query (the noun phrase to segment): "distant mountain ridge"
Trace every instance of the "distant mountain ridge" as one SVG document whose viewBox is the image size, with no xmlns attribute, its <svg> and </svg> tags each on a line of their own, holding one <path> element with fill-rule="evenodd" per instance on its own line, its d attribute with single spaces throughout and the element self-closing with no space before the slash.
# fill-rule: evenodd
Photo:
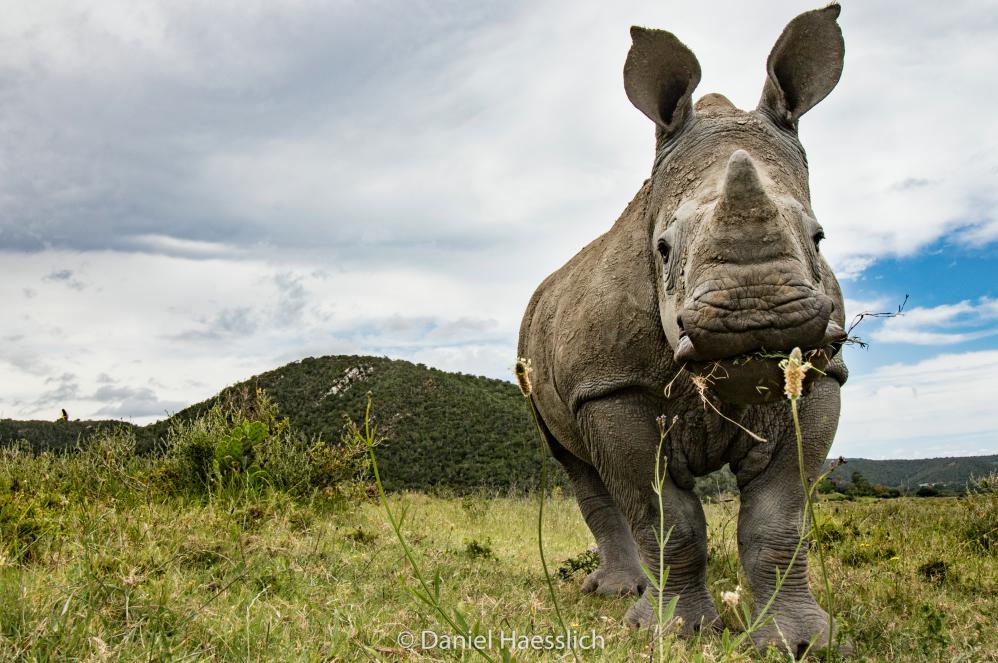
<svg viewBox="0 0 998 663">
<path fill-rule="evenodd" d="M 904 459 L 876 460 L 860 458 L 846 459 L 847 463 L 834 469 L 829 478 L 836 482 L 848 482 L 854 472 L 859 472 L 871 483 L 913 491 L 922 485 L 941 485 L 953 488 L 962 488 L 971 477 L 986 475 L 998 471 L 998 455 L 982 456 L 947 457 L 920 459 Z"/>
<path fill-rule="evenodd" d="M 275 400 L 283 414 L 305 433 L 335 443 L 343 432 L 344 414 L 358 422 L 363 416 L 369 390 L 374 395 L 374 420 L 387 439 L 377 452 L 386 486 L 392 489 L 452 489 L 460 492 L 478 489 L 530 488 L 536 486 L 542 455 L 528 409 L 517 387 L 510 382 L 438 370 L 410 362 L 379 357 L 342 355 L 303 359 L 236 383 L 212 398 L 182 410 L 165 420 L 141 427 L 117 421 L 38 421 L 0 420 L 0 447 L 26 440 L 34 450 L 71 448 L 104 427 L 124 427 L 134 430 L 140 449 L 149 450 L 167 433 L 173 419 L 191 419 L 232 394 L 261 387 Z M 832 473 L 833 480 L 846 483 L 857 470 L 870 482 L 913 491 L 923 483 L 962 487 L 970 476 L 998 471 L 998 455 L 910 460 L 851 459 Z M 565 476 L 559 469 L 554 475 L 564 484 Z M 557 465 L 544 450 L 545 462 Z"/>
</svg>

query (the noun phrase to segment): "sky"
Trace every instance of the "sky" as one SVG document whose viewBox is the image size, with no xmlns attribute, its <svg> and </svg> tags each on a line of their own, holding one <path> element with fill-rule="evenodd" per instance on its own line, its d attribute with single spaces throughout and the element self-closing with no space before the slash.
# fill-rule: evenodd
<svg viewBox="0 0 998 663">
<path fill-rule="evenodd" d="M 341 353 L 387 355 L 454 371 L 509 378 L 522 311 L 537 283 L 611 225 L 651 171 L 654 127 L 625 98 L 621 75 L 632 23 L 671 30 L 697 54 L 704 75 L 695 96 L 720 91 L 741 108 L 754 108 L 762 89 L 767 54 L 787 21 L 817 4 L 796 1 L 699 3 L 439 0 L 435 2 L 106 0 L 82 2 L 0 0 L 0 418 L 55 419 L 65 407 L 73 418 L 114 418 L 150 423 L 247 377 L 301 358 Z M 908 2 L 845 1 L 840 19 L 846 43 L 845 73 L 833 93 L 800 120 L 800 136 L 809 156 L 813 207 L 827 234 L 822 248 L 843 283 L 848 315 L 905 307 L 903 317 L 864 320 L 855 330 L 870 346 L 845 349 L 852 376 L 844 389 L 842 421 L 831 454 L 879 459 L 998 453 L 998 124 L 995 120 L 998 16 L 986 1 L 958 0 L 915 8 Z"/>
</svg>

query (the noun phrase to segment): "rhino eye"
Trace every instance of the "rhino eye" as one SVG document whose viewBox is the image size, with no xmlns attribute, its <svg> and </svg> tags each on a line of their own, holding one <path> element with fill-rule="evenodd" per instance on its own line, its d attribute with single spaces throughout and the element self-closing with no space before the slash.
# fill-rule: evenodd
<svg viewBox="0 0 998 663">
<path fill-rule="evenodd" d="M 657 249 L 661 256 L 662 256 L 663 262 L 668 262 L 670 254 L 670 247 L 668 243 L 665 239 L 660 239 L 657 244 Z"/>
<path fill-rule="evenodd" d="M 814 234 L 812 238 L 815 246 L 816 251 L 820 250 L 819 245 L 821 241 L 825 238 L 824 230 L 819 230 Z"/>
</svg>

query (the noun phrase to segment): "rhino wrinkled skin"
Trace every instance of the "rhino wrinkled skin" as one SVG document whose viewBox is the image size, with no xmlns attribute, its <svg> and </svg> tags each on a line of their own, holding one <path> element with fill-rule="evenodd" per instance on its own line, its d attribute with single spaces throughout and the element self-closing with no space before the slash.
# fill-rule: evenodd
<svg viewBox="0 0 998 663">
<path fill-rule="evenodd" d="M 652 490 L 659 433 L 656 416 L 677 421 L 664 443 L 668 466 L 664 495 L 665 525 L 672 528 L 665 555 L 669 571 L 665 598 L 679 595 L 677 610 L 683 632 L 718 627 L 719 617 L 705 584 L 707 550 L 704 513 L 693 491 L 694 479 L 730 463 L 741 492 L 737 539 L 740 556 L 758 609 L 775 592 L 775 570 L 790 566 L 803 517 L 804 501 L 792 422 L 775 357 L 799 346 L 823 372 L 811 371 L 800 409 L 806 474 L 817 476 L 836 431 L 846 369 L 839 352 L 843 340 L 844 310 L 840 287 L 818 248 L 824 234 L 811 208 L 806 157 L 797 135 L 798 118 L 830 93 L 841 75 L 844 51 L 837 4 L 800 15 L 787 25 L 768 58 L 761 100 L 755 111 L 741 111 L 718 93 L 691 102 L 701 71 L 694 54 L 669 32 L 635 27 L 623 74 L 627 96 L 656 126 L 656 151 L 651 175 L 614 225 L 541 284 L 530 301 L 521 326 L 518 355 L 532 360 L 533 399 L 550 447 L 571 478 L 582 514 L 598 543 L 601 566 L 584 580 L 583 591 L 609 595 L 639 594 L 624 621 L 637 626 L 653 623 L 652 599 L 640 562 L 658 575 L 658 501 Z M 760 648 L 772 643 L 799 653 L 812 642 L 821 647 L 829 641 L 829 619 L 809 591 L 805 554 L 799 553 L 770 609 L 773 620 L 752 636 Z M 693 382 L 706 375 L 708 408 Z M 758 443 L 732 421 L 767 439 Z"/>
</svg>

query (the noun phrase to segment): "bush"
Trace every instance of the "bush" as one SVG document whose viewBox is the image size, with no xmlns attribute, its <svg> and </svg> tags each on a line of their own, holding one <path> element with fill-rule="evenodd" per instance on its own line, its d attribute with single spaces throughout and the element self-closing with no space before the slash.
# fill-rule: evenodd
<svg viewBox="0 0 998 663">
<path fill-rule="evenodd" d="M 950 564 L 943 560 L 935 559 L 918 566 L 918 572 L 925 580 L 942 584 L 946 581 L 951 572 Z"/>
<path fill-rule="evenodd" d="M 569 580 L 575 575 L 580 572 L 586 575 L 593 572 L 598 568 L 600 561 L 600 557 L 598 551 L 594 550 L 587 550 L 574 557 L 564 560 L 558 570 L 557 574 L 563 580 Z"/>
<path fill-rule="evenodd" d="M 0 495 L 0 568 L 4 567 L 4 561 L 9 560 L 18 564 L 32 561 L 38 558 L 36 546 L 45 529 L 43 511 L 34 499 L 22 493 L 12 494 Z"/>
<path fill-rule="evenodd" d="M 490 542 L 481 542 L 476 539 L 466 539 L 463 554 L 470 559 L 474 560 L 478 559 L 496 561 L 497 559 Z"/>
<path fill-rule="evenodd" d="M 337 489 L 349 484 L 364 483 L 368 474 L 366 450 L 350 436 L 344 435 L 339 446 L 333 446 L 319 438 L 310 439 L 292 428 L 288 420 L 280 417 L 276 406 L 266 393 L 259 389 L 250 395 L 247 391 L 213 407 L 192 421 L 175 421 L 164 442 L 161 466 L 155 469 L 158 485 L 167 492 L 210 493 L 219 490 L 259 490 L 267 487 L 297 494 L 308 494 L 321 489 Z"/>
<path fill-rule="evenodd" d="M 695 477 L 694 493 L 707 503 L 718 501 L 725 495 L 737 496 L 739 492 L 736 478 L 726 463 L 722 468 L 703 476 Z"/>
<path fill-rule="evenodd" d="M 819 494 L 828 495 L 834 493 L 839 492 L 837 485 L 830 478 L 826 477 L 817 482 L 816 489 Z"/>
<path fill-rule="evenodd" d="M 966 496 L 960 500 L 963 512 L 962 536 L 975 552 L 983 554 L 998 554 L 998 473 L 992 473 L 984 477 L 972 478 L 968 484 Z"/>
<path fill-rule="evenodd" d="M 211 496 L 221 492 L 245 496 L 275 489 L 289 495 L 354 496 L 367 493 L 369 485 L 366 449 L 348 435 L 335 447 L 319 438 L 308 438 L 293 428 L 264 391 L 245 392 L 218 404 L 190 420 L 176 418 L 154 454 L 139 454 L 134 430 L 120 425 L 100 429 L 74 450 L 35 453 L 25 444 L 0 449 L 0 552 L 8 558 L 28 559 L 45 529 L 45 500 L 86 503 L 108 497 L 132 505 L 157 496 Z"/>
</svg>

